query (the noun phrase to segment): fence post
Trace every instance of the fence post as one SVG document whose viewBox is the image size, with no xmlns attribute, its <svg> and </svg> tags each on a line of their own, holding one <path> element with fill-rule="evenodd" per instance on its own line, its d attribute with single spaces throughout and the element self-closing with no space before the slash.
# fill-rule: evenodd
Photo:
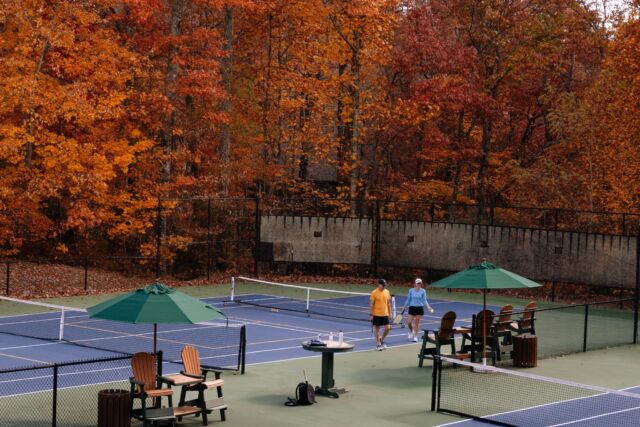
<svg viewBox="0 0 640 427">
<path fill-rule="evenodd" d="M 157 374 L 159 377 L 163 375 L 163 351 L 161 350 L 159 351 L 157 351 L 156 355 L 157 365 L 156 370 L 157 368 Z"/>
<path fill-rule="evenodd" d="M 374 215 L 372 223 L 372 228 L 373 236 L 372 241 L 373 245 L 372 252 L 372 265 L 373 275 L 376 276 L 378 275 L 378 271 L 380 254 L 380 220 L 381 222 L 380 213 L 380 201 L 376 200 L 375 204 L 375 208 Z"/>
<path fill-rule="evenodd" d="M 10 292 L 10 261 L 7 261 L 6 264 L 6 275 L 5 292 L 6 296 L 9 296 Z"/>
<path fill-rule="evenodd" d="M 258 277 L 259 273 L 259 256 L 261 233 L 261 217 L 260 196 L 258 195 L 255 199 L 255 232 L 254 257 L 254 261 L 253 272 L 255 277 Z"/>
<path fill-rule="evenodd" d="M 206 272 L 207 280 L 211 279 L 210 278 L 211 254 L 211 232 L 212 210 L 211 199 L 209 196 L 207 207 L 207 261 Z"/>
<path fill-rule="evenodd" d="M 494 207 L 493 202 L 490 207 L 490 215 L 489 213 L 490 226 L 493 226 L 494 224 Z"/>
<path fill-rule="evenodd" d="M 623 213 L 622 216 L 622 235 L 625 235 L 626 233 L 626 213 Z"/>
<path fill-rule="evenodd" d="M 583 342 L 583 352 L 587 352 L 587 346 L 588 328 L 589 308 L 589 304 L 586 304 L 585 307 L 584 329 Z"/>
<path fill-rule="evenodd" d="M 156 252 L 155 263 L 156 281 L 160 281 L 161 257 L 161 253 L 160 255 L 161 247 L 161 236 L 162 232 L 161 215 L 162 206 L 161 205 L 161 200 L 162 199 L 158 198 L 158 202 L 156 216 Z"/>
<path fill-rule="evenodd" d="M 634 319 L 633 344 L 637 344 L 638 338 L 638 325 L 639 317 L 640 295 L 640 232 L 636 236 L 636 270 L 634 300 Z"/>
<path fill-rule="evenodd" d="M 83 260 L 84 276 L 84 291 L 86 292 L 88 289 L 88 256 L 85 255 Z"/>
<path fill-rule="evenodd" d="M 552 281 L 551 294 L 551 301 L 554 302 L 555 302 L 556 286 L 556 282 L 554 281 Z"/>
<path fill-rule="evenodd" d="M 52 402 L 52 427 L 57 427 L 57 415 L 58 381 L 58 364 L 53 364 L 53 383 L 52 387 L 53 391 Z"/>
<path fill-rule="evenodd" d="M 559 216 L 559 212 L 558 209 L 554 209 L 554 231 L 557 231 L 558 229 Z"/>
</svg>

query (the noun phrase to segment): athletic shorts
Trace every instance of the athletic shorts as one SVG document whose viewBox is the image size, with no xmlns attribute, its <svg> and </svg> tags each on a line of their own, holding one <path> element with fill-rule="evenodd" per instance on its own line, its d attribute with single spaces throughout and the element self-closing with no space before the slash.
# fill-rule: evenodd
<svg viewBox="0 0 640 427">
<path fill-rule="evenodd" d="M 416 316 L 416 315 L 423 316 L 424 314 L 424 308 L 422 307 L 410 306 L 408 312 L 409 315 Z"/>
<path fill-rule="evenodd" d="M 388 325 L 389 323 L 389 318 L 386 316 L 373 316 L 372 320 L 372 324 L 375 326 L 381 326 Z"/>
</svg>

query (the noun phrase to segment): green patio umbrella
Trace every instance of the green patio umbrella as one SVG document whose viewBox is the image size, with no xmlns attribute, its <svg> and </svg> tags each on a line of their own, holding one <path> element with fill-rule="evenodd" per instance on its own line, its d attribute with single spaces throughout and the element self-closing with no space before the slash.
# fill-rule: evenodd
<svg viewBox="0 0 640 427">
<path fill-rule="evenodd" d="M 483 289 L 483 310 L 486 310 L 486 291 L 489 289 L 503 289 L 532 288 L 542 286 L 531 280 L 509 271 L 502 269 L 487 261 L 481 263 L 470 267 L 464 270 L 444 278 L 429 285 L 436 288 L 478 289 Z M 483 326 L 483 364 L 486 364 L 486 325 Z"/>
<path fill-rule="evenodd" d="M 195 298 L 178 291 L 171 287 L 158 283 L 156 283 L 129 293 L 121 295 L 91 307 L 87 309 L 89 317 L 128 323 L 145 323 L 154 325 L 154 339 L 153 349 L 155 354 L 157 347 L 157 324 L 186 323 L 194 324 L 217 319 L 226 319 L 225 314 L 213 307 Z"/>
</svg>

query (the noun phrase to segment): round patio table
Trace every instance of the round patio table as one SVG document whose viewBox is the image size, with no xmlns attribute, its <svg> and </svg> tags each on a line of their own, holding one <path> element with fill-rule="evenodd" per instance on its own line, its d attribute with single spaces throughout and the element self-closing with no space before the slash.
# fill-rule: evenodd
<svg viewBox="0 0 640 427">
<path fill-rule="evenodd" d="M 322 353 L 322 375 L 321 386 L 315 388 L 316 394 L 324 396 L 338 398 L 340 394 L 347 392 L 344 388 L 336 388 L 333 376 L 334 360 L 334 354 L 339 353 L 352 351 L 354 349 L 354 345 L 345 341 L 341 344 L 337 341 L 323 341 L 327 346 L 311 346 L 309 340 L 302 343 L 303 350 Z"/>
</svg>

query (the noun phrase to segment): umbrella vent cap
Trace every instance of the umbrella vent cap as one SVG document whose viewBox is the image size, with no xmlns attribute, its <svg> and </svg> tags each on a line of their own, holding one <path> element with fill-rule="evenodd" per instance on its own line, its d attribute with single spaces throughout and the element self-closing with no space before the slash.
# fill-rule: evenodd
<svg viewBox="0 0 640 427">
<path fill-rule="evenodd" d="M 177 291 L 173 288 L 159 283 L 156 283 L 137 290 L 136 293 L 149 294 L 153 294 L 158 295 L 175 293 Z"/>
<path fill-rule="evenodd" d="M 484 261 L 479 264 L 469 267 L 469 269 L 482 270 L 492 269 L 496 269 L 497 268 L 496 265 L 486 261 Z"/>
</svg>

